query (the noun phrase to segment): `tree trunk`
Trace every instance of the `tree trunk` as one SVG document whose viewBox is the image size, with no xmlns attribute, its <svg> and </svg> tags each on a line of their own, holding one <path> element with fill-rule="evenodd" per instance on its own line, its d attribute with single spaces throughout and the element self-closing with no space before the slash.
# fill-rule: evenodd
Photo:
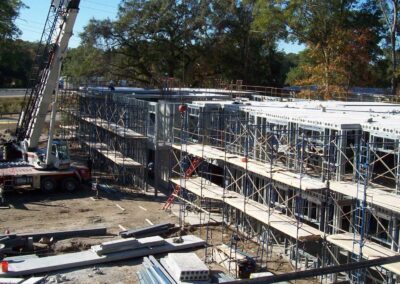
<svg viewBox="0 0 400 284">
<path fill-rule="evenodd" d="M 391 78 L 391 93 L 394 97 L 395 96 L 397 91 L 397 77 L 396 73 L 397 69 L 397 65 L 396 44 L 397 23 L 398 4 L 398 1 L 393 1 L 393 16 L 390 34 L 391 48 L 392 71 Z"/>
<path fill-rule="evenodd" d="M 396 50 L 396 37 L 394 32 L 392 32 L 391 35 L 391 57 L 392 65 L 391 84 L 391 93 L 393 96 L 396 95 L 397 85 L 397 80 L 396 76 L 397 64 L 396 59 L 397 61 Z"/>
</svg>

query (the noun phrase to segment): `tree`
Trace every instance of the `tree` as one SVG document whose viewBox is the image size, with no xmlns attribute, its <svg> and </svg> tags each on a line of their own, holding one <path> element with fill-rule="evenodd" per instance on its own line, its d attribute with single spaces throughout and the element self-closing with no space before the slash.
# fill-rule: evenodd
<svg viewBox="0 0 400 284">
<path fill-rule="evenodd" d="M 398 82 L 397 77 L 397 53 L 396 49 L 398 28 L 399 26 L 399 20 L 400 4 L 399 0 L 378 0 L 379 5 L 381 9 L 385 25 L 387 29 L 388 33 L 388 41 L 390 46 L 391 58 L 391 91 L 392 95 L 396 95 Z"/>
<path fill-rule="evenodd" d="M 2 45 L 0 45 L 0 87 L 27 87 L 27 83 L 29 79 L 29 76 L 32 65 L 37 47 L 37 43 L 33 43 L 24 41 L 18 39 L 16 40 L 8 40 L 4 41 Z"/>
<path fill-rule="evenodd" d="M 186 85 L 195 86 L 200 86 L 216 79 L 227 81 L 240 79 L 249 84 L 260 84 L 278 86 L 282 86 L 284 82 L 286 73 L 292 65 L 286 58 L 285 54 L 277 51 L 276 44 L 276 38 L 273 33 L 261 32 L 253 28 L 254 15 L 253 10 L 255 5 L 251 2 L 224 0 L 214 0 L 210 1 L 202 0 L 179 1 L 173 0 L 124 0 L 119 7 L 118 17 L 115 21 L 107 20 L 100 21 L 91 20 L 81 36 L 83 43 L 86 47 L 90 46 L 101 51 L 106 58 L 111 75 L 115 78 L 129 79 L 143 83 L 161 86 L 166 77 L 178 79 Z"/>
<path fill-rule="evenodd" d="M 82 36 L 85 42 L 91 43 L 96 47 L 111 51 L 115 56 L 112 67 L 114 76 L 124 75 L 134 80 L 146 83 L 154 82 L 161 84 L 164 77 L 184 77 L 188 68 L 195 66 L 195 62 L 198 57 L 197 50 L 200 40 L 206 31 L 205 14 L 208 8 L 205 1 L 173 1 L 169 0 L 137 1 L 122 1 L 119 8 L 118 19 L 113 22 L 109 20 L 101 21 L 91 21 Z"/>
<path fill-rule="evenodd" d="M 379 38 L 373 36 L 375 26 L 368 26 L 366 20 L 362 20 L 366 14 L 376 17 L 366 12 L 364 7 L 356 1 L 350 0 L 315 1 L 311 0 L 275 1 L 268 1 L 258 0 L 257 5 L 257 17 L 262 19 L 255 22 L 263 24 L 266 31 L 271 27 L 286 39 L 306 44 L 309 49 L 307 55 L 309 60 L 305 61 L 305 65 L 300 67 L 302 72 L 303 80 L 297 83 L 317 85 L 322 93 L 328 96 L 333 92 L 341 91 L 356 83 L 360 82 L 359 78 L 368 76 L 358 76 L 357 80 L 353 74 L 364 73 L 366 69 L 364 64 L 369 64 L 376 52 L 376 46 Z M 272 19 L 265 19 L 265 15 L 277 15 Z M 376 20 L 371 23 L 376 25 Z M 291 76 L 295 75 L 293 70 Z"/>
<path fill-rule="evenodd" d="M 7 39 L 12 39 L 19 35 L 21 31 L 17 27 L 14 22 L 17 17 L 18 17 L 20 9 L 27 6 L 23 4 L 20 0 L 8 0 L 4 1 L 0 1 L 0 40 L 3 41 Z"/>
<path fill-rule="evenodd" d="M 101 77 L 106 78 L 110 77 L 109 69 L 110 63 L 107 59 L 108 57 L 104 51 L 100 49 L 95 48 L 90 45 L 81 45 L 81 46 L 68 50 L 67 56 L 64 60 L 62 68 L 63 68 L 62 73 L 63 75 L 68 77 L 73 83 L 78 84 L 90 81 L 91 78 L 97 77 Z"/>
<path fill-rule="evenodd" d="M 28 79 L 28 75 L 32 64 L 34 44 L 15 39 L 20 33 L 20 31 L 15 24 L 15 21 L 19 14 L 20 9 L 26 7 L 20 0 L 9 0 L 5 1 L 0 1 L 0 87 L 21 87 L 25 86 Z"/>
</svg>

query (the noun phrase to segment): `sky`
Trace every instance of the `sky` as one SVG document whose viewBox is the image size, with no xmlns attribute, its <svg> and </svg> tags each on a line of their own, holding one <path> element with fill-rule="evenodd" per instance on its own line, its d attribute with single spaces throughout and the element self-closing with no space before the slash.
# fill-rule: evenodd
<svg viewBox="0 0 400 284">
<path fill-rule="evenodd" d="M 22 0 L 24 4 L 30 7 L 21 9 L 20 14 L 16 21 L 17 25 L 22 32 L 21 39 L 29 41 L 39 41 L 50 5 L 51 0 Z M 82 33 L 84 27 L 92 17 L 99 20 L 108 18 L 115 19 L 117 14 L 118 6 L 120 0 L 80 0 L 80 8 L 74 28 L 74 34 L 69 43 L 69 47 L 77 47 L 80 42 L 79 33 Z M 280 41 L 278 47 L 280 49 L 288 53 L 290 52 L 297 53 L 305 48 L 303 45 L 291 44 Z"/>
</svg>

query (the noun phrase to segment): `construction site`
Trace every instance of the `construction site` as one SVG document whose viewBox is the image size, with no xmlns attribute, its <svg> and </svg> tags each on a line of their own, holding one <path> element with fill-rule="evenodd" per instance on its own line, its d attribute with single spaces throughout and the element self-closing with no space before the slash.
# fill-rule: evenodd
<svg viewBox="0 0 400 284">
<path fill-rule="evenodd" d="M 314 90 L 308 97 L 296 89 L 244 85 L 239 79 L 236 83 L 215 82 L 213 89 L 186 87 L 167 77 L 162 87 L 75 86 L 66 84 L 60 87 L 61 67 L 79 8 L 79 0 L 52 1 L 35 60 L 30 86 L 25 92 L 21 113 L 0 118 L 1 143 L 0 158 L 0 283 L 169 283 L 400 283 L 400 106 L 385 96 L 352 94 L 323 101 Z"/>
<path fill-rule="evenodd" d="M 259 95 L 248 91 L 208 89 L 177 89 L 159 91 L 138 89 L 130 94 L 95 89 L 83 92 L 64 92 L 63 117 L 59 135 L 73 140 L 95 160 L 93 172 L 107 172 L 106 176 L 99 175 L 100 183 L 112 183 L 131 190 L 165 194 L 168 198 L 163 208 L 177 216 L 177 225 L 182 229 L 189 225 L 198 227 L 200 235 L 208 245 L 203 259 L 207 263 L 215 262 L 224 265 L 228 272 L 237 277 L 240 269 L 236 263 L 242 258 L 252 257 L 258 269 L 267 270 L 273 262 L 286 261 L 294 271 L 303 271 L 389 257 L 398 255 L 399 228 L 398 219 L 399 155 L 398 140 L 399 130 L 397 121 L 400 105 L 378 102 L 311 101 Z M 399 271 L 398 262 L 384 265 L 328 274 L 315 279 L 334 283 L 339 281 L 397 283 Z M 246 252 L 252 246 L 253 252 Z"/>
<path fill-rule="evenodd" d="M 97 183 L 98 190 L 51 195 L 50 200 L 57 209 L 48 219 L 59 223 L 53 229 L 60 229 L 60 216 L 67 216 L 63 228 L 74 228 L 78 225 L 88 226 L 77 219 L 79 214 L 90 223 L 108 226 L 108 233 L 120 234 L 128 228 L 145 227 L 159 223 L 162 230 L 157 229 L 149 235 L 178 236 L 191 234 L 202 248 L 196 250 L 205 267 L 227 273 L 221 278 L 228 282 L 248 278 L 252 274 L 269 272 L 257 281 L 268 283 L 291 280 L 330 283 L 398 283 L 400 271 L 399 240 L 399 122 L 400 105 L 385 102 L 319 101 L 291 98 L 282 90 L 269 94 L 243 90 L 235 85 L 230 88 L 210 89 L 170 88 L 162 90 L 135 88 L 90 88 L 81 91 L 71 90 L 60 91 L 60 115 L 54 138 L 67 141 L 73 159 L 85 164 L 88 159 L 92 162 L 92 180 L 88 187 Z M 149 268 L 155 265 L 148 259 L 144 270 L 136 269 L 138 276 L 133 273 L 120 281 L 148 283 Z M 100 242 L 101 238 L 75 241 L 72 252 Z M 20 226 L 4 219 L 1 226 L 5 229 L 12 228 L 17 231 Z M 43 230 L 44 223 L 40 222 L 28 230 Z M 71 194 L 77 195 L 73 205 L 66 205 Z M 98 278 L 106 284 L 109 280 L 102 271 Z M 32 205 L 24 198 L 27 207 L 37 206 L 38 195 Z M 8 212 L 19 215 L 19 208 L 14 206 Z M 21 267 L 21 275 L 34 273 Z M 76 283 L 94 280 L 89 279 L 76 278 Z M 306 274 L 292 275 L 288 272 L 301 272 Z M 73 266 L 86 266 L 84 261 Z M 59 210 L 60 202 L 67 208 Z M 24 214 L 21 219 L 35 216 Z M 17 196 L 11 195 L 11 200 L 18 200 Z"/>
</svg>

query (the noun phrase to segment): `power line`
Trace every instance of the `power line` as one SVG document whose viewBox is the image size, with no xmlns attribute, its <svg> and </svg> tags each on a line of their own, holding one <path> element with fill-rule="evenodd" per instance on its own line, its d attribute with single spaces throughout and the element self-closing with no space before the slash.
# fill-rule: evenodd
<svg viewBox="0 0 400 284">
<path fill-rule="evenodd" d="M 19 17 L 18 16 L 16 20 L 22 21 L 28 23 L 33 23 L 39 25 L 44 26 L 44 22 L 40 22 L 29 19 L 29 20 Z"/>
<path fill-rule="evenodd" d="M 89 0 L 84 0 L 84 2 L 87 2 L 102 6 L 112 8 L 116 8 L 116 6 L 112 5 L 108 5 L 97 1 Z"/>
<path fill-rule="evenodd" d="M 112 15 L 111 14 L 110 11 L 108 11 L 92 7 L 86 6 L 80 6 L 81 8 L 90 9 L 88 10 L 93 10 L 105 13 L 109 15 Z M 112 16 L 114 16 L 117 14 L 113 14 Z"/>
</svg>

